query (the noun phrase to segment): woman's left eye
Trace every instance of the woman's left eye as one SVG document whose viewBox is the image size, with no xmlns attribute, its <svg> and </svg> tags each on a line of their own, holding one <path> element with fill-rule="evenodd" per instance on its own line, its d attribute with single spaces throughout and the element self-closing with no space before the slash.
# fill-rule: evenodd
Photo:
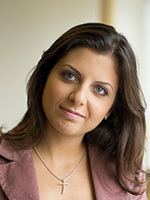
<svg viewBox="0 0 150 200">
<path fill-rule="evenodd" d="M 104 96 L 108 94 L 108 93 L 107 89 L 101 86 L 96 86 L 95 89 L 96 93 L 97 93 L 102 96 Z"/>
</svg>

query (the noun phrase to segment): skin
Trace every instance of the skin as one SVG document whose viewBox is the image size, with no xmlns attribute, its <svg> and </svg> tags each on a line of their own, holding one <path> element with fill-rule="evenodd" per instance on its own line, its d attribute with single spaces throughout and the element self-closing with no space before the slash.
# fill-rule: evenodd
<svg viewBox="0 0 150 200">
<path fill-rule="evenodd" d="M 93 51 L 86 48 L 78 48 L 71 51 L 56 64 L 50 73 L 44 89 L 42 101 L 45 114 L 47 118 L 47 129 L 54 134 L 64 136 L 80 137 L 81 140 L 85 134 L 93 129 L 104 119 L 105 115 L 109 115 L 109 112 L 114 102 L 116 94 L 118 87 L 118 78 L 116 72 L 116 68 L 113 59 L 108 55 L 101 55 Z M 77 113 L 80 115 L 73 114 L 72 111 Z M 69 109 L 71 112 L 68 112 Z"/>
<path fill-rule="evenodd" d="M 117 71 L 115 63 L 110 55 L 101 55 L 87 48 L 76 48 L 71 51 L 56 63 L 49 75 L 43 92 L 42 103 L 44 112 L 47 119 L 46 123 L 45 136 L 39 145 L 36 147 L 46 165 L 59 177 L 65 177 L 80 159 L 84 151 L 86 151 L 86 146 L 81 142 L 85 134 L 93 129 L 103 120 L 105 116 L 110 114 L 110 111 L 115 100 L 118 87 L 118 77 L 116 71 Z M 50 199 L 48 198 L 63 200 L 68 199 L 73 200 L 78 199 L 95 200 L 87 155 L 85 155 L 79 167 L 71 176 L 68 181 L 70 185 L 66 187 L 66 191 L 62 196 L 60 193 L 60 187 L 55 183 L 59 181 L 50 174 L 40 161 L 33 151 L 33 158 L 39 191 L 40 199 L 45 200 Z M 82 192 L 80 187 L 82 184 Z"/>
</svg>

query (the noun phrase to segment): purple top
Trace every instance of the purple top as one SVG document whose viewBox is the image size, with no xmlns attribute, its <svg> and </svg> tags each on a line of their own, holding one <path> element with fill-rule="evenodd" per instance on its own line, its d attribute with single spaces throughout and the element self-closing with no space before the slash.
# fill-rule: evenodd
<svg viewBox="0 0 150 200">
<path fill-rule="evenodd" d="M 32 149 L 24 150 L 16 150 L 11 147 L 7 145 L 6 141 L 2 140 L 0 147 L 0 200 L 8 199 L 11 200 L 39 200 L 38 188 L 37 185 L 35 172 L 33 163 L 32 154 Z M 114 177 L 115 170 L 111 161 L 107 160 L 105 155 L 98 152 L 94 146 L 88 145 L 88 151 L 89 161 L 91 172 L 96 199 L 97 200 L 147 200 L 145 193 L 141 195 L 137 196 L 132 195 L 124 191 L 118 184 Z"/>
</svg>

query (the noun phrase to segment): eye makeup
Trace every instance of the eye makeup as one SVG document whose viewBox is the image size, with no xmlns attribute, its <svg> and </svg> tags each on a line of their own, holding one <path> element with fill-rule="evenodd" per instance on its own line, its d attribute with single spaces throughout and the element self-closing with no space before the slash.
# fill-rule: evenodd
<svg viewBox="0 0 150 200">
<path fill-rule="evenodd" d="M 70 81 L 76 81 L 78 79 L 76 74 L 70 70 L 66 69 L 62 71 L 61 74 L 64 79 Z"/>
<path fill-rule="evenodd" d="M 62 67 L 61 71 L 61 74 L 64 79 L 64 80 L 69 81 L 76 81 L 76 82 L 78 81 L 79 82 L 82 76 L 80 72 L 70 65 L 68 64 L 64 64 L 60 66 Z M 110 88 L 113 92 L 113 87 L 110 83 L 102 81 L 96 81 L 96 86 L 94 88 L 95 92 L 99 95 L 104 96 L 108 95 L 108 91 L 109 91 L 107 87 L 104 86 L 106 86 L 110 87 Z M 100 90 L 98 89 L 99 87 L 100 89 Z"/>
<path fill-rule="evenodd" d="M 94 90 L 97 94 L 101 96 L 105 96 L 108 95 L 108 89 L 105 87 L 101 85 L 96 85 L 94 88 Z"/>
</svg>

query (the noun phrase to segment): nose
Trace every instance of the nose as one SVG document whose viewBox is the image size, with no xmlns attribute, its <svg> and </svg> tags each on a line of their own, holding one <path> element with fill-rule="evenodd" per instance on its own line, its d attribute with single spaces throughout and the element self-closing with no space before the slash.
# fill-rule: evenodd
<svg viewBox="0 0 150 200">
<path fill-rule="evenodd" d="M 75 105 L 79 105 L 82 106 L 86 104 L 87 100 L 88 92 L 87 88 L 86 88 L 82 86 L 77 86 L 79 87 L 74 88 L 69 95 L 69 100 L 75 104 Z"/>
</svg>

